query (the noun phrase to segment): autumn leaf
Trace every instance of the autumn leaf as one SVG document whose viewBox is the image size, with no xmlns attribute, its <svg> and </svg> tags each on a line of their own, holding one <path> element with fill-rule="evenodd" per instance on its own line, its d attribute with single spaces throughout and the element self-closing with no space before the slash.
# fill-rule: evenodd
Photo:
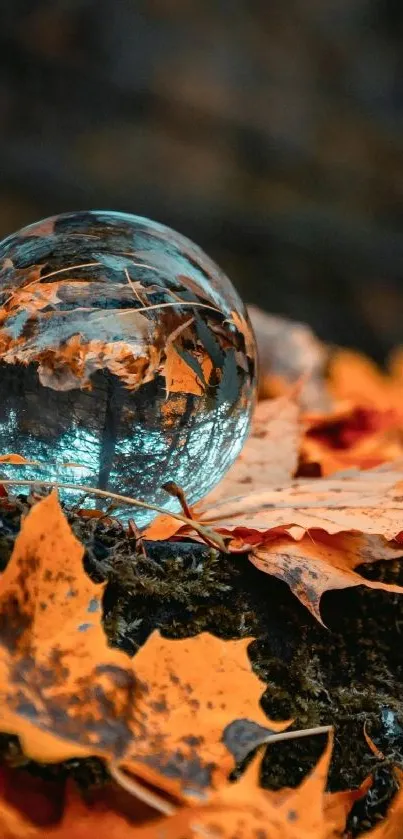
<svg viewBox="0 0 403 839">
<path fill-rule="evenodd" d="M 301 390 L 301 405 L 307 410 L 328 410 L 331 405 L 331 398 L 327 389 L 325 379 L 325 367 L 328 356 L 328 351 L 325 345 L 318 339 L 307 325 L 269 314 L 255 306 L 249 306 L 248 311 L 256 337 L 260 367 L 259 391 L 262 398 L 274 397 L 287 394 L 291 384 L 295 383 L 303 377 L 303 384 Z"/>
<path fill-rule="evenodd" d="M 382 372 L 372 360 L 358 353 L 344 349 L 340 349 L 331 357 L 328 375 L 328 388 L 333 397 L 338 401 L 349 401 L 353 406 L 374 407 L 380 411 L 393 409 L 399 413 L 403 422 L 403 383 L 401 373 L 401 366 L 397 353 L 391 360 L 390 369 L 386 373 Z"/>
<path fill-rule="evenodd" d="M 44 835 L 42 830 L 31 822 L 14 807 L 6 802 L 0 801 L 0 834 L 3 839 L 40 839 L 44 839 Z"/>
<path fill-rule="evenodd" d="M 44 831 L 50 825 L 59 821 L 62 814 L 64 805 L 63 784 L 59 781 L 44 781 L 37 776 L 26 771 L 5 766 L 0 766 L 0 835 L 2 839 L 19 839 L 39 836 L 44 837 Z"/>
<path fill-rule="evenodd" d="M 138 775 L 180 795 L 216 785 L 233 767 L 237 727 L 245 742 L 249 734 L 254 747 L 271 732 L 282 730 L 288 724 L 269 721 L 258 704 L 265 685 L 252 673 L 246 650 L 251 639 L 225 642 L 205 632 L 192 639 L 168 640 L 155 631 L 131 661 L 124 653 L 109 648 L 101 624 L 101 602 L 103 587 L 90 581 L 82 569 L 83 547 L 72 534 L 54 493 L 34 506 L 23 523 L 10 561 L 0 580 L 0 731 L 19 735 L 25 753 L 34 760 L 50 762 L 95 755 L 113 763 L 120 763 Z"/>
<path fill-rule="evenodd" d="M 402 547 L 387 543 L 381 537 L 360 535 L 353 533 L 341 533 L 330 536 L 322 530 L 311 530 L 297 542 L 290 535 L 278 536 L 251 550 L 249 556 L 250 561 L 261 571 L 276 577 L 286 582 L 292 591 L 309 610 L 319 622 L 323 623 L 320 613 L 320 601 L 324 592 L 335 589 L 341 589 L 363 585 L 370 588 L 403 594 L 403 587 L 368 580 L 354 571 L 356 567 L 366 562 L 396 559 L 402 555 Z"/>
<path fill-rule="evenodd" d="M 319 529 L 331 534 L 353 531 L 369 535 L 380 535 L 389 541 L 395 539 L 402 530 L 403 498 L 403 462 L 399 460 L 368 471 L 352 470 L 346 474 L 324 479 L 311 479 L 290 482 L 281 487 L 273 487 L 268 483 L 266 487 L 237 496 L 218 499 L 211 507 L 206 498 L 193 507 L 194 518 L 199 522 L 213 526 L 216 531 L 243 540 L 244 548 L 264 542 L 271 531 L 298 527 L 300 536 L 312 529 Z M 178 521 L 171 524 L 170 517 L 164 516 L 163 532 L 191 534 L 190 526 L 183 527 Z M 146 531 L 147 538 L 167 538 L 159 536 L 159 519 Z M 243 549 L 238 544 L 236 550 Z"/>
<path fill-rule="evenodd" d="M 330 414 L 304 416 L 305 434 L 301 447 L 301 471 L 305 470 L 307 464 L 319 464 L 321 476 L 327 476 L 339 471 L 354 467 L 369 469 L 386 462 L 395 460 L 403 456 L 403 439 L 402 428 L 403 418 L 394 410 L 390 409 L 382 411 L 377 407 L 362 407 L 342 404 Z"/>
<path fill-rule="evenodd" d="M 271 732 L 283 730 L 289 723 L 277 723 L 269 721 L 259 706 L 259 701 L 264 685 L 251 671 L 246 652 L 251 639 L 232 641 L 222 641 L 205 632 L 191 639 L 169 641 L 154 633 L 139 651 L 133 662 L 134 669 L 145 691 L 137 696 L 136 709 L 142 720 L 141 729 L 134 731 L 133 746 L 129 746 L 123 761 L 126 766 L 145 779 L 155 783 L 162 774 L 165 788 L 173 792 L 177 791 L 177 784 L 169 785 L 169 777 L 180 778 L 188 793 L 215 786 L 226 777 L 235 762 L 242 758 Z M 238 737 L 242 737 L 244 752 L 239 753 Z M 252 745 L 244 748 L 249 739 Z"/>
<path fill-rule="evenodd" d="M 300 438 L 299 413 L 297 401 L 284 397 L 258 403 L 251 432 L 243 451 L 229 472 L 215 489 L 192 509 L 196 521 L 215 527 L 215 531 L 228 538 L 227 549 L 232 552 L 250 551 L 249 560 L 260 570 L 284 580 L 293 592 L 320 621 L 320 601 L 324 591 L 361 585 L 396 593 L 403 593 L 403 588 L 365 580 L 355 570 L 361 563 L 398 558 L 401 554 L 401 548 L 386 543 L 397 538 L 402 530 L 403 504 L 403 460 L 364 472 L 356 470 L 327 479 L 288 481 L 289 477 L 295 469 Z M 195 536 L 190 525 L 185 526 L 168 515 L 158 516 L 143 534 L 149 539 Z"/>
<path fill-rule="evenodd" d="M 214 507 L 202 501 L 194 509 L 197 519 L 204 523 L 211 523 L 220 532 L 234 532 L 239 528 L 264 535 L 275 528 L 287 528 L 296 525 L 306 532 L 311 529 L 321 529 L 330 534 L 351 531 L 373 535 L 381 535 L 388 540 L 394 539 L 402 529 L 403 497 L 403 462 L 399 461 L 368 471 L 355 470 L 345 474 L 326 479 L 295 481 L 281 487 L 260 489 L 247 495 L 219 500 Z"/>
<path fill-rule="evenodd" d="M 325 794 L 325 790 L 333 740 L 329 739 L 329 743 L 315 768 L 297 789 L 284 789 L 274 792 L 262 789 L 259 785 L 260 756 L 255 759 L 237 783 L 223 785 L 206 804 L 181 809 L 174 815 L 138 830 L 138 839 L 202 839 L 250 839 L 255 836 L 270 839 L 340 839 L 344 828 L 349 797 L 351 805 L 357 796 L 356 792 L 348 793 L 343 798 L 338 794 L 334 797 Z"/>
<path fill-rule="evenodd" d="M 100 622 L 102 587 L 91 582 L 82 569 L 83 548 L 73 535 L 60 509 L 56 495 L 52 493 L 32 509 L 23 524 L 10 561 L 0 580 L 0 731 L 19 735 L 25 752 L 33 759 L 55 761 L 80 755 L 100 753 L 107 743 L 116 751 L 123 750 L 123 712 L 133 688 L 133 677 L 127 668 L 127 659 L 123 653 L 109 649 Z M 109 718 L 105 718 L 105 703 L 109 703 Z"/>
</svg>

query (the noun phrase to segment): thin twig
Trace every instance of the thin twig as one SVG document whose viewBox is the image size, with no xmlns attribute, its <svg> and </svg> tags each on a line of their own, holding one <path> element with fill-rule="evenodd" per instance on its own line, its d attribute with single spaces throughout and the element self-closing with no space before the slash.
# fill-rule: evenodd
<svg viewBox="0 0 403 839">
<path fill-rule="evenodd" d="M 320 726 L 312 728 L 293 731 L 286 731 L 268 735 L 265 739 L 260 742 L 260 745 L 271 744 L 271 743 L 280 741 L 306 737 L 330 732 L 334 728 L 330 724 L 325 726 Z"/>
<path fill-rule="evenodd" d="M 127 775 L 114 764 L 110 764 L 108 768 L 113 779 L 124 789 L 128 792 L 147 804 L 154 809 L 166 815 L 173 815 L 176 811 L 176 807 L 161 797 L 156 793 L 151 791 L 142 785 L 135 779 Z"/>
<path fill-rule="evenodd" d="M 222 551 L 227 552 L 224 540 L 220 535 L 210 528 L 205 526 L 194 520 L 187 517 L 181 513 L 168 511 L 164 508 L 158 505 L 145 502 L 134 498 L 95 488 L 84 485 L 71 483 L 63 483 L 55 481 L 48 481 L 40 479 L 3 479 L 1 476 L 0 481 L 3 486 L 9 485 L 26 486 L 41 486 L 59 489 L 70 489 L 104 498 L 112 499 L 119 502 L 119 506 L 132 506 L 139 507 L 155 511 L 165 515 L 169 515 L 189 525 L 195 530 L 210 544 L 212 543 Z"/>
</svg>

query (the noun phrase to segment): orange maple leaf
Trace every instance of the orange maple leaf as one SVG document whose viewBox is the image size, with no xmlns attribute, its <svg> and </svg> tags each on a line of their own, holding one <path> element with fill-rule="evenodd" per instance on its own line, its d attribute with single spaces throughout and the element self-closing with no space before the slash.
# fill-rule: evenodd
<svg viewBox="0 0 403 839">
<path fill-rule="evenodd" d="M 400 458 L 403 453 L 403 417 L 393 409 L 381 410 L 376 406 L 366 407 L 342 404 L 330 414 L 306 415 L 303 419 L 306 430 L 301 447 L 301 470 L 305 469 L 306 464 L 319 464 L 322 476 L 327 476 L 339 471 L 354 467 L 369 469 L 386 462 Z"/>
<path fill-rule="evenodd" d="M 353 802 L 363 792 L 351 791 L 326 796 L 325 789 L 332 747 L 332 737 L 329 742 L 317 765 L 297 789 L 283 789 L 276 792 L 264 790 L 259 786 L 260 756 L 255 759 L 237 783 L 223 785 L 204 805 L 182 808 L 174 815 L 139 829 L 135 836 L 139 839 L 202 839 L 234 839 L 250 839 L 255 836 L 264 839 L 340 839 L 345 825 L 346 815 Z"/>
<path fill-rule="evenodd" d="M 315 463 L 320 465 L 321 473 L 325 476 L 352 466 L 367 469 L 399 457 L 403 454 L 403 384 L 401 351 L 396 351 L 390 362 L 388 372 L 382 372 L 373 361 L 357 353 L 347 350 L 340 350 L 331 357 L 327 381 L 328 391 L 334 402 L 334 408 L 326 413 L 314 414 L 308 413 L 304 418 L 306 433 L 302 447 L 302 466 Z"/>
<path fill-rule="evenodd" d="M 245 743 L 249 737 L 252 749 L 271 732 L 284 729 L 288 725 L 269 721 L 258 703 L 265 686 L 252 672 L 246 651 L 251 638 L 225 642 L 207 633 L 185 640 L 168 640 L 155 631 L 131 661 L 124 653 L 109 648 L 101 624 L 101 599 L 104 588 L 88 579 L 82 568 L 83 546 L 77 541 L 61 511 L 54 492 L 31 510 L 22 526 L 10 561 L 0 580 L 0 731 L 19 735 L 25 753 L 35 760 L 48 762 L 93 755 L 122 764 L 136 774 L 180 795 L 190 794 L 191 789 L 208 789 L 227 775 L 240 755 L 234 752 L 234 732 L 241 729 Z"/>
<path fill-rule="evenodd" d="M 371 778 L 366 779 L 358 789 L 331 793 L 325 792 L 332 742 L 331 738 L 317 765 L 296 789 L 284 788 L 275 792 L 261 789 L 259 785 L 260 757 L 256 758 L 239 781 L 233 784 L 225 783 L 214 793 L 206 803 L 180 807 L 172 816 L 155 818 L 151 813 L 141 809 L 141 803 L 134 801 L 130 817 L 110 807 L 107 797 L 91 803 L 84 802 L 73 783 L 67 784 L 64 806 L 61 816 L 40 825 L 28 816 L 26 806 L 22 811 L 16 801 L 8 799 L 0 779 L 0 827 L 2 839 L 91 839 L 94 835 L 102 839 L 203 839 L 232 839 L 235 835 L 240 839 L 248 839 L 252 836 L 274 839 L 342 839 L 348 814 L 354 802 L 365 794 L 371 784 Z M 400 839 L 403 810 L 403 796 L 401 787 L 383 821 L 370 832 L 364 834 L 363 839 Z M 401 783 L 403 772 L 395 770 L 397 779 Z M 41 801 L 49 811 L 52 802 Z"/>
</svg>

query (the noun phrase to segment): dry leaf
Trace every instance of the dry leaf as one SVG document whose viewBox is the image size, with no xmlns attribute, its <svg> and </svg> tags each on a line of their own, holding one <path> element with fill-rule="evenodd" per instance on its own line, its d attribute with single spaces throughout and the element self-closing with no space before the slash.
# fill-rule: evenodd
<svg viewBox="0 0 403 839">
<path fill-rule="evenodd" d="M 174 641 L 163 639 L 156 631 L 137 654 L 133 662 L 134 670 L 144 689 L 136 696 L 136 712 L 142 720 L 140 729 L 133 728 L 133 742 L 126 750 L 124 764 L 138 775 L 162 787 L 161 775 L 165 776 L 163 787 L 173 792 L 178 792 L 178 781 L 169 782 L 171 777 L 180 780 L 187 792 L 205 790 L 222 782 L 240 756 L 238 751 L 234 759 L 232 755 L 237 745 L 237 732 L 244 743 L 250 738 L 252 745 L 244 750 L 243 757 L 263 739 L 272 731 L 282 731 L 290 723 L 276 723 L 269 721 L 258 704 L 265 685 L 252 674 L 246 651 L 251 639 L 224 642 L 207 633 L 202 633 L 194 638 Z"/>
<path fill-rule="evenodd" d="M 152 779 L 160 787 L 185 795 L 193 789 L 210 789 L 234 767 L 233 744 L 237 724 L 245 739 L 250 734 L 254 746 L 269 733 L 281 730 L 288 725 L 269 721 L 258 704 L 265 685 L 253 674 L 246 652 L 250 639 L 223 641 L 207 633 L 186 640 L 164 640 L 156 630 L 132 660 L 120 651 L 109 649 L 101 624 L 100 602 L 104 588 L 91 582 L 82 569 L 83 548 L 72 533 L 57 502 L 55 493 L 38 503 L 26 517 L 7 568 L 0 579 L 0 731 L 19 735 L 25 754 L 36 760 L 50 762 L 95 754 L 109 761 L 122 763 L 141 777 Z"/>
<path fill-rule="evenodd" d="M 368 407 L 373 407 L 380 411 L 393 409 L 398 412 L 403 420 L 403 386 L 401 374 L 401 368 L 398 355 L 392 361 L 390 374 L 382 372 L 373 361 L 356 352 L 345 350 L 340 350 L 331 357 L 328 376 L 330 393 L 339 401 L 348 400 L 353 406 Z"/>
<path fill-rule="evenodd" d="M 304 531 L 321 529 L 330 534 L 351 531 L 373 535 L 381 535 L 388 540 L 394 539 L 402 529 L 403 499 L 403 461 L 398 461 L 372 470 L 361 472 L 357 470 L 327 479 L 297 481 L 283 487 L 262 489 L 244 496 L 222 499 L 211 507 L 203 501 L 194 508 L 196 518 L 203 523 L 210 523 L 220 532 L 232 533 L 239 529 L 260 533 L 262 537 L 274 528 L 287 528 L 296 524 Z"/>
<path fill-rule="evenodd" d="M 123 749 L 124 729 L 124 710 L 133 691 L 133 678 L 125 654 L 108 648 L 100 621 L 102 587 L 91 582 L 82 569 L 83 546 L 75 539 L 60 509 L 56 495 L 52 494 L 34 506 L 24 521 L 8 566 L 0 578 L 0 731 L 19 735 L 26 754 L 39 761 L 56 761 L 80 755 L 99 754 L 106 748 L 119 752 Z M 105 716 L 106 706 L 110 713 Z"/>
<path fill-rule="evenodd" d="M 376 407 L 343 406 L 343 403 L 331 415 L 308 415 L 304 417 L 306 431 L 301 448 L 302 471 L 309 464 L 319 464 L 322 476 L 327 476 L 339 471 L 354 467 L 369 469 L 383 463 L 397 459 L 403 455 L 402 417 L 394 410 L 381 411 Z"/>
<path fill-rule="evenodd" d="M 248 311 L 256 337 L 260 366 L 260 392 L 262 397 L 270 397 L 282 395 L 287 392 L 289 385 L 304 377 L 301 395 L 301 403 L 306 410 L 327 410 L 332 402 L 326 389 L 324 373 L 328 352 L 324 344 L 319 341 L 307 325 L 269 314 L 254 306 L 249 306 Z"/>
<path fill-rule="evenodd" d="M 403 587 L 368 580 L 356 573 L 354 569 L 361 564 L 384 559 L 393 560 L 402 555 L 402 547 L 397 545 L 389 545 L 381 537 L 360 535 L 353 533 L 343 533 L 330 536 L 323 531 L 312 530 L 297 542 L 289 535 L 279 536 L 252 550 L 249 555 L 249 559 L 259 570 L 272 575 L 286 582 L 291 590 L 321 623 L 320 601 L 324 592 L 335 589 L 341 589 L 363 585 L 370 588 L 403 594 Z"/>
<path fill-rule="evenodd" d="M 0 835 L 2 839 L 16 837 L 46 836 L 44 832 L 50 825 L 59 821 L 62 813 L 64 804 L 63 783 L 59 781 L 44 781 L 36 775 L 24 770 L 15 769 L 5 766 L 0 766 Z"/>
<path fill-rule="evenodd" d="M 221 787 L 206 805 L 180 809 L 177 814 L 139 830 L 138 839 L 200 839 L 249 839 L 330 839 L 340 837 L 345 821 L 345 802 L 340 799 L 328 807 L 325 789 L 331 753 L 331 738 L 317 765 L 297 789 L 284 789 L 277 792 L 263 790 L 259 785 L 260 757 L 255 759 L 238 782 Z"/>
<path fill-rule="evenodd" d="M 295 468 L 298 440 L 298 409 L 296 403 L 284 398 L 260 403 L 257 408 L 252 432 L 239 458 L 215 490 L 192 509 L 197 521 L 214 527 L 215 531 L 229 537 L 228 548 L 232 553 L 251 550 L 250 559 L 256 567 L 285 581 L 296 595 L 320 621 L 320 598 L 326 590 L 362 585 L 397 593 L 403 593 L 402 587 L 367 581 L 354 570 L 364 562 L 399 558 L 402 549 L 395 545 L 387 545 L 385 540 L 400 540 L 403 516 L 403 460 L 364 472 L 356 470 L 332 478 L 289 482 L 282 487 L 273 483 L 271 465 L 277 475 L 285 477 Z M 167 515 L 156 518 L 143 535 L 149 539 L 196 537 L 190 525 L 184 526 Z"/>
<path fill-rule="evenodd" d="M 369 535 L 380 535 L 389 541 L 397 538 L 402 530 L 403 500 L 403 462 L 400 460 L 369 471 L 352 470 L 346 474 L 324 479 L 294 481 L 282 487 L 260 489 L 247 494 L 219 499 L 211 507 L 205 499 L 193 508 L 195 519 L 204 524 L 211 524 L 218 533 L 229 534 L 239 542 L 231 547 L 237 550 L 264 543 L 272 530 L 289 531 L 293 527 L 299 528 L 300 535 L 313 529 L 319 529 L 331 534 L 352 531 Z M 190 526 L 182 526 L 179 521 L 171 523 L 169 516 L 164 516 L 163 533 L 187 535 L 192 533 Z M 158 535 L 160 522 L 158 518 L 146 532 L 147 538 L 167 538 Z"/>
</svg>

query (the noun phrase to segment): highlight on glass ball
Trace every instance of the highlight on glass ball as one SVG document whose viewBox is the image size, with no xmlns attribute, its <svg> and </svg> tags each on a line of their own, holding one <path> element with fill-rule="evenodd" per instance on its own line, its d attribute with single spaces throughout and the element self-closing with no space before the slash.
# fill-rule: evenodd
<svg viewBox="0 0 403 839">
<path fill-rule="evenodd" d="M 24 228 L 0 242 L 0 457 L 0 477 L 73 484 L 77 489 L 60 489 L 62 499 L 76 503 L 83 485 L 133 497 L 177 511 L 179 503 L 162 488 L 172 480 L 182 488 L 190 504 L 205 496 L 218 482 L 239 454 L 248 432 L 256 388 L 256 348 L 246 309 L 229 280 L 201 249 L 185 237 L 152 220 L 118 212 L 94 211 L 59 215 Z M 155 515 L 154 511 L 126 507 L 115 510 L 114 514 L 132 518 L 143 528 Z M 4 463 L 4 455 L 13 453 L 29 462 Z M 86 497 L 84 507 L 98 503 Z M 17 486 L 13 491 L 27 492 L 27 487 Z"/>
</svg>

